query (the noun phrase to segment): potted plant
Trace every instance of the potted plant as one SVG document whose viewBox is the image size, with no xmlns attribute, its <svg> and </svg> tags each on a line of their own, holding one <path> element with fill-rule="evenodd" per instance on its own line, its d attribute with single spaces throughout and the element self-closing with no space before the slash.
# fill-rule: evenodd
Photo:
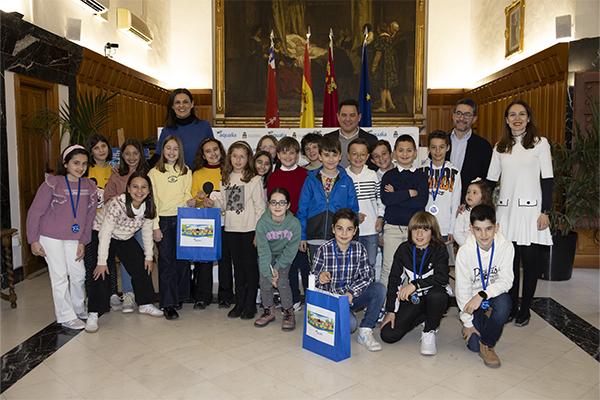
<svg viewBox="0 0 600 400">
<path fill-rule="evenodd" d="M 104 93 L 93 95 L 90 91 L 79 95 L 71 105 L 66 104 L 61 106 L 59 114 L 61 127 L 63 132 L 69 132 L 70 136 L 69 140 L 71 144 L 80 144 L 85 146 L 90 136 L 100 133 L 101 128 L 109 121 L 110 101 L 117 93 L 111 95 Z"/>
<path fill-rule="evenodd" d="M 599 149 L 600 145 L 598 105 L 590 100 L 592 115 L 592 121 L 587 132 L 583 132 L 581 127 L 577 123 L 570 143 L 563 143 L 553 144 L 552 148 L 554 176 L 553 208 L 549 216 L 553 240 L 547 267 L 541 274 L 541 279 L 554 280 L 567 280 L 571 278 L 576 249 L 577 239 L 576 228 L 597 228 L 599 213 Z"/>
</svg>

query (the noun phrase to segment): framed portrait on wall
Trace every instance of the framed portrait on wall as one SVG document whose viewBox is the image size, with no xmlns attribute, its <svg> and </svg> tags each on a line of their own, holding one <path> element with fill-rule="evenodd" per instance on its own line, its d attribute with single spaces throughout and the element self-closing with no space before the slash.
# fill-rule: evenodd
<svg viewBox="0 0 600 400">
<path fill-rule="evenodd" d="M 367 47 L 373 126 L 424 125 L 424 92 L 425 20 L 426 0 L 215 0 L 215 6 L 215 125 L 228 126 L 264 127 L 268 54 L 270 43 L 269 34 L 273 30 L 279 111 L 282 127 L 297 127 L 299 123 L 304 50 L 308 26 L 311 32 L 309 57 L 311 62 L 312 87 L 314 99 L 315 127 L 321 125 L 330 28 L 333 32 L 333 57 L 339 101 L 349 98 L 357 99 L 359 92 L 362 47 L 365 27 L 368 31 Z"/>
<path fill-rule="evenodd" d="M 524 33 L 524 20 L 525 0 L 516 0 L 507 7 L 505 9 L 506 28 L 505 29 L 505 57 L 508 57 L 513 54 L 523 51 Z"/>
</svg>

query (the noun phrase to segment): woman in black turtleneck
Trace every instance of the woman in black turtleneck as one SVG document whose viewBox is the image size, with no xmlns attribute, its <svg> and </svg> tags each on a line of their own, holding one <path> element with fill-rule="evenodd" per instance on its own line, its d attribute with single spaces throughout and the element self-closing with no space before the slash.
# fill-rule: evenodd
<svg viewBox="0 0 600 400">
<path fill-rule="evenodd" d="M 171 134 L 180 138 L 183 144 L 184 156 L 186 165 L 193 167 L 193 163 L 198 147 L 203 140 L 214 137 L 211 126 L 207 121 L 198 119 L 195 114 L 194 109 L 193 97 L 190 91 L 183 88 L 179 88 L 174 90 L 170 95 L 168 100 L 165 126 L 162 131 L 156 147 L 156 152 L 150 163 L 151 165 L 156 162 L 159 158 L 162 147 L 163 140 Z"/>
</svg>

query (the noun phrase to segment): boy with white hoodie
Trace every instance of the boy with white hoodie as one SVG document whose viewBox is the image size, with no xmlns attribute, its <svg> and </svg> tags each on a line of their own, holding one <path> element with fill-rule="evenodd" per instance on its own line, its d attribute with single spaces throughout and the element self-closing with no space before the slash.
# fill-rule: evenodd
<svg viewBox="0 0 600 400">
<path fill-rule="evenodd" d="M 508 291 L 512 286 L 513 278 L 513 265 L 514 249 L 511 242 L 507 241 L 498 231 L 495 212 L 492 206 L 482 204 L 473 208 L 470 217 L 470 228 L 473 234 L 459 250 L 456 259 L 456 278 L 455 293 L 460 312 L 460 318 L 463 324 L 462 333 L 468 348 L 474 352 L 478 352 L 485 365 L 492 368 L 500 367 L 501 362 L 494 350 L 495 345 L 501 336 L 504 325 L 508 319 L 511 308 L 511 301 Z"/>
</svg>

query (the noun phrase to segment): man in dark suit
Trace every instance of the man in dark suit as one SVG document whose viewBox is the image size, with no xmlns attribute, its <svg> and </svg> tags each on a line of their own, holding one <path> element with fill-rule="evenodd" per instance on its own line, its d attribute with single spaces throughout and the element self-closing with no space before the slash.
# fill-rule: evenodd
<svg viewBox="0 0 600 400">
<path fill-rule="evenodd" d="M 471 99 L 466 98 L 458 101 L 455 106 L 452 118 L 454 127 L 450 134 L 451 144 L 450 151 L 446 154 L 446 159 L 451 161 L 460 171 L 462 187 L 461 202 L 464 202 L 465 194 L 470 183 L 477 178 L 486 179 L 488 170 L 492 155 L 492 147 L 488 141 L 472 131 L 472 126 L 477 119 L 477 104 Z"/>
<path fill-rule="evenodd" d="M 342 156 L 340 165 L 345 168 L 349 166 L 348 151 L 347 146 L 352 140 L 360 137 L 366 139 L 369 145 L 369 153 L 377 142 L 377 137 L 359 128 L 359 124 L 361 117 L 359 110 L 359 104 L 357 100 L 351 99 L 347 99 L 340 103 L 337 116 L 340 128 L 324 135 L 326 137 L 332 137 L 337 139 L 341 142 Z M 366 164 L 370 169 L 377 170 L 377 167 L 371 162 L 370 157 Z"/>
</svg>

